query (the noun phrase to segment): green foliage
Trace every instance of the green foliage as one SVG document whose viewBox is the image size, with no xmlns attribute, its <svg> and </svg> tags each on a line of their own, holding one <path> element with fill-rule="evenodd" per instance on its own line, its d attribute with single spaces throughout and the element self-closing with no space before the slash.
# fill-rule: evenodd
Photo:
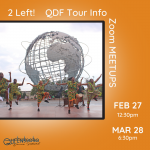
<svg viewBox="0 0 150 150">
<path fill-rule="evenodd" d="M 67 94 L 68 90 L 66 90 L 62 92 L 62 95 L 65 97 L 67 97 Z"/>
<path fill-rule="evenodd" d="M 22 99 L 23 94 L 20 90 L 21 96 Z"/>
<path fill-rule="evenodd" d="M 32 87 L 31 94 L 32 95 L 36 95 L 37 91 L 37 88 L 36 87 Z"/>
<path fill-rule="evenodd" d="M 66 77 L 62 80 L 62 83 L 67 83 L 67 81 L 68 81 Z M 61 80 L 58 80 L 57 83 L 61 83 Z"/>
<path fill-rule="evenodd" d="M 53 96 L 54 94 L 54 96 L 59 92 L 57 91 L 48 91 L 51 96 Z"/>
<path fill-rule="evenodd" d="M 25 92 L 23 93 L 21 98 L 25 98 L 26 94 Z"/>
</svg>

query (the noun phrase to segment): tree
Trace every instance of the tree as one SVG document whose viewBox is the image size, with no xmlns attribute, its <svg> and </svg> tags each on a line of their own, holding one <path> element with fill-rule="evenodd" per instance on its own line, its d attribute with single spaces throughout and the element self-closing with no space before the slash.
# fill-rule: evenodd
<svg viewBox="0 0 150 150">
<path fill-rule="evenodd" d="M 54 94 L 54 96 L 59 92 L 57 91 L 49 91 L 49 93 L 52 97 Z"/>
<path fill-rule="evenodd" d="M 37 92 L 37 87 L 32 87 L 31 94 L 31 95 L 35 95 Z"/>
<path fill-rule="evenodd" d="M 21 94 L 21 99 L 23 95 L 20 87 L 18 87 L 18 90 Z"/>
<path fill-rule="evenodd" d="M 62 83 L 67 83 L 67 81 L 68 81 L 66 77 L 65 76 L 63 80 L 62 78 Z M 59 80 L 55 83 L 61 83 L 61 80 Z"/>
<path fill-rule="evenodd" d="M 26 94 L 25 91 L 22 96 L 22 98 L 25 98 Z"/>
</svg>

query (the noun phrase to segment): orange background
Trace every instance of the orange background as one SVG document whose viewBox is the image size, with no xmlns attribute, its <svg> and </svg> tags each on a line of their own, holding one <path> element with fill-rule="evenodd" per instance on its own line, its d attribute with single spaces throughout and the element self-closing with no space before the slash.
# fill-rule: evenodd
<svg viewBox="0 0 150 150">
<path fill-rule="evenodd" d="M 66 0 L 60 1 L 34 1 L 18 1 L 14 0 L 12 1 L 2 1 L 0 7 L 0 20 L 105 20 L 105 120 L 0 120 L 0 147 L 3 149 L 43 149 L 69 149 L 73 150 L 80 149 L 91 149 L 96 150 L 103 149 L 110 150 L 129 149 L 150 150 L 149 138 L 150 132 L 149 126 L 150 124 L 149 120 L 150 106 L 149 86 L 150 84 L 149 78 L 150 74 L 149 67 L 149 60 L 150 51 L 149 53 L 150 29 L 150 14 L 149 10 L 150 6 L 150 0 L 134 1 L 129 0 L 120 2 L 116 0 L 110 1 L 106 1 L 93 0 L 89 2 L 85 0 L 67 1 Z M 54 17 L 51 19 L 47 18 L 45 14 L 46 9 L 62 9 L 85 10 L 89 11 L 90 9 L 98 11 L 100 9 L 107 11 L 107 16 L 103 17 L 104 16 L 91 17 L 87 15 L 84 17 L 69 17 L 67 11 L 60 17 Z M 109 85 L 110 80 L 109 77 L 109 56 L 110 46 L 116 46 L 117 62 L 117 86 L 114 88 L 110 88 Z M 5 146 L 2 141 L 6 138 L 16 138 L 17 136 L 21 138 L 25 137 L 30 138 L 34 137 L 39 139 L 41 143 L 37 146 Z M 18 11 L 30 9 L 35 9 L 35 17 L 8 17 L 8 9 L 18 9 Z M 137 110 L 133 110 L 132 108 L 125 110 L 114 109 L 113 104 L 118 101 L 119 102 L 130 102 L 130 107 L 133 102 L 142 102 L 141 108 Z M 109 44 L 109 18 L 114 19 L 116 18 L 115 33 L 115 44 Z M 112 127 L 132 127 L 132 134 L 123 134 L 112 133 Z M 121 112 L 134 113 L 139 113 L 139 118 L 118 118 L 116 114 Z M 118 135 L 137 136 L 137 141 L 118 141 Z M 144 131 L 143 134 L 134 134 L 133 127 L 143 127 Z"/>
</svg>

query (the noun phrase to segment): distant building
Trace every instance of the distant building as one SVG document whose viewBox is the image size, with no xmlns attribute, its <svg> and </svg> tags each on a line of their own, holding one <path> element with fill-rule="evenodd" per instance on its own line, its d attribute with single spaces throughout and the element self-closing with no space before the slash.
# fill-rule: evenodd
<svg viewBox="0 0 150 150">
<path fill-rule="evenodd" d="M 20 91 L 23 93 L 21 94 L 26 93 L 26 95 L 25 99 L 34 99 L 34 95 L 31 95 L 31 91 Z"/>
</svg>

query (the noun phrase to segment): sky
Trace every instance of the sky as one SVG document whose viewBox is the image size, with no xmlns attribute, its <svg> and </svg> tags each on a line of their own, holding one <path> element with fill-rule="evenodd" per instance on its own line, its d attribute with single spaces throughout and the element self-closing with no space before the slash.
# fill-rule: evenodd
<svg viewBox="0 0 150 150">
<path fill-rule="evenodd" d="M 102 74 L 102 23 L 95 22 L 83 23 L 76 22 L 64 23 L 59 23 L 53 22 L 37 23 L 6 23 L 0 22 L 0 72 L 3 72 L 6 79 L 9 79 L 9 72 L 11 71 L 12 76 L 12 80 L 17 78 L 18 84 L 19 82 L 20 84 L 25 76 L 25 81 L 23 86 L 20 86 L 21 90 L 24 91 L 29 91 L 33 88 L 25 83 L 29 83 L 28 82 L 32 83 L 32 82 L 28 76 L 19 71 L 19 66 L 22 60 L 25 58 L 26 50 L 31 42 L 39 35 L 45 32 L 56 31 L 63 32 L 70 35 L 71 36 L 75 37 L 79 41 L 82 48 L 84 54 L 87 54 L 89 47 L 89 51 L 88 56 L 85 57 L 85 65 L 83 73 L 82 72 L 81 77 L 88 78 L 89 78 L 89 76 L 95 80 Z M 24 71 L 25 66 L 24 63 L 21 67 L 22 71 Z M 96 83 L 98 84 L 102 83 L 102 78 Z M 86 81 L 83 79 L 82 84 Z M 88 46 L 86 46 L 81 43 L 84 43 Z M 21 42 L 23 42 L 23 46 L 22 47 Z M 25 49 L 23 47 L 24 45 Z M 91 60 L 92 57 L 92 62 Z"/>
</svg>

